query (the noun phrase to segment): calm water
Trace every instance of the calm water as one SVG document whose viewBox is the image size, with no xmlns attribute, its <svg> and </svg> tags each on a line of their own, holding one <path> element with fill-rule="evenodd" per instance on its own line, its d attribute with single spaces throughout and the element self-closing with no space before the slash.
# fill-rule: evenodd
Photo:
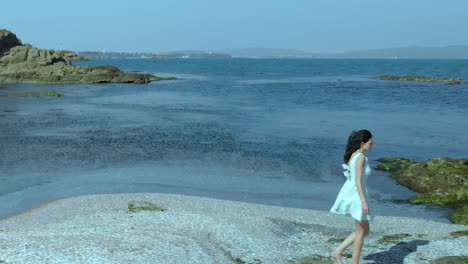
<svg viewBox="0 0 468 264">
<path fill-rule="evenodd" d="M 268 59 L 188 59 L 172 60 L 128 59 L 124 60 L 98 60 L 75 63 L 82 65 L 115 65 L 126 71 L 137 71 L 179 77 L 177 81 L 164 81 L 143 85 L 111 84 L 89 85 L 4 85 L 0 90 L 1 94 L 21 91 L 54 90 L 65 95 L 61 98 L 0 98 L 0 216 L 6 216 L 53 199 L 93 193 L 160 192 L 195 195 L 284 206 L 328 210 L 344 180 L 340 168 L 345 141 L 351 130 L 365 128 L 373 131 L 376 144 L 373 152 L 368 155 L 372 165 L 376 165 L 375 159 L 385 156 L 400 156 L 420 160 L 438 157 L 468 157 L 468 85 L 450 85 L 430 83 L 379 81 L 368 77 L 385 74 L 438 76 L 468 79 L 468 60 L 348 60 Z M 398 185 L 385 174 L 375 172 L 368 181 L 376 215 L 403 215 L 439 219 L 448 212 L 433 208 L 396 204 L 391 200 L 409 198 L 413 193 Z"/>
</svg>

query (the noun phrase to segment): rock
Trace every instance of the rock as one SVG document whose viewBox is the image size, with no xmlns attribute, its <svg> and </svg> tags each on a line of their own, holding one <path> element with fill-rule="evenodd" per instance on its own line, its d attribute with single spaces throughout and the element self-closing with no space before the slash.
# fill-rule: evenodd
<svg viewBox="0 0 468 264">
<path fill-rule="evenodd" d="M 451 237 L 455 237 L 455 238 L 463 236 L 468 236 L 468 230 L 460 230 L 458 231 L 454 231 L 450 233 Z"/>
<path fill-rule="evenodd" d="M 381 163 L 374 169 L 390 172 L 394 172 L 398 170 L 405 169 L 414 164 L 418 162 L 414 161 L 408 159 L 396 157 L 389 157 L 385 158 L 380 158 L 376 160 Z"/>
<path fill-rule="evenodd" d="M 0 95 L 0 97 L 27 97 L 42 96 L 59 97 L 63 97 L 63 95 L 57 92 L 53 91 L 34 91 L 32 92 L 26 92 L 14 93 L 4 94 Z"/>
<path fill-rule="evenodd" d="M 438 158 L 429 160 L 425 163 L 417 163 L 410 166 L 404 171 L 401 172 L 397 177 L 401 183 L 413 190 L 419 192 L 424 192 L 422 193 L 437 191 L 442 192 L 457 189 L 462 186 L 468 187 L 468 160 L 464 159 Z"/>
<path fill-rule="evenodd" d="M 132 213 L 137 212 L 146 211 L 155 212 L 153 211 L 162 212 L 168 210 L 154 203 L 146 201 L 130 201 L 128 204 L 128 211 Z"/>
<path fill-rule="evenodd" d="M 87 60 L 86 58 L 82 56 L 78 56 L 76 52 L 65 50 L 61 50 L 57 52 L 64 58 L 69 61 L 83 61 Z"/>
<path fill-rule="evenodd" d="M 22 43 L 16 36 L 16 35 L 9 31 L 2 29 L 0 29 L 0 57 L 3 56 L 4 53 L 8 51 L 13 47 L 22 45 Z"/>
<path fill-rule="evenodd" d="M 429 160 L 425 163 L 413 161 L 401 158 L 383 158 L 378 160 L 383 163 L 375 168 L 377 169 L 391 172 L 391 177 L 395 179 L 404 186 L 420 194 L 410 199 L 410 202 L 414 204 L 429 204 L 441 206 L 447 206 L 457 209 L 450 217 L 450 220 L 457 223 L 468 225 L 468 159 L 437 158 Z"/>
<path fill-rule="evenodd" d="M 333 260 L 332 258 L 328 256 L 324 256 L 316 254 L 312 255 L 306 256 L 300 259 L 296 260 L 289 261 L 289 263 L 294 264 L 327 264 L 333 262 Z"/>
<path fill-rule="evenodd" d="M 51 65 L 60 62 L 62 62 L 68 65 L 71 65 L 67 60 L 59 55 L 60 54 L 52 50 L 32 48 L 34 47 L 27 45 L 25 46 L 19 46 L 13 47 L 0 58 L 0 65 L 7 67 L 13 68 L 17 68 L 20 66 L 26 66 L 29 68 Z"/>
<path fill-rule="evenodd" d="M 464 264 L 468 263 L 468 256 L 445 256 L 431 261 L 430 264 Z"/>
<path fill-rule="evenodd" d="M 386 75 L 383 75 L 379 76 L 373 77 L 374 79 L 383 80 L 402 81 L 406 81 L 427 82 L 439 82 L 446 83 L 450 85 L 460 84 L 465 83 L 461 80 L 444 77 L 438 77 L 418 76 L 400 76 Z"/>
<path fill-rule="evenodd" d="M 142 84 L 154 81 L 170 79 L 158 77 L 148 74 L 126 73 L 114 66 L 86 67 L 80 67 L 72 65 L 71 61 L 79 58 L 73 51 L 57 51 L 46 49 L 40 49 L 27 45 L 23 45 L 16 35 L 6 30 L 0 30 L 0 83 L 129 83 Z"/>
</svg>

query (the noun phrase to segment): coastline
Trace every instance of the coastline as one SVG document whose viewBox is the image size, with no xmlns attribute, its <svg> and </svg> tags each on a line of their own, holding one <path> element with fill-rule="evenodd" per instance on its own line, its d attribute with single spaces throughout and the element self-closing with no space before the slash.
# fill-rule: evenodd
<svg viewBox="0 0 468 264">
<path fill-rule="evenodd" d="M 0 259 L 6 263 L 146 263 L 153 261 L 164 263 L 304 263 L 305 259 L 323 257 L 323 263 L 329 263 L 328 254 L 353 227 L 353 221 L 348 217 L 316 210 L 287 208 L 190 196 L 150 193 L 91 195 L 62 199 L 43 204 L 22 213 L 0 220 L 0 245 L 2 249 Z M 405 217 L 378 216 L 371 224 L 371 233 L 366 242 L 363 253 L 364 262 L 401 258 L 401 263 L 427 263 L 431 260 L 445 256 L 468 255 L 468 251 L 462 247 L 468 243 L 468 236 L 452 237 L 450 232 L 466 230 L 465 226 Z M 128 205 L 132 202 L 150 202 L 162 207 L 166 211 L 151 211 L 129 212 Z M 382 242 L 383 236 L 408 234 L 392 242 Z"/>
</svg>

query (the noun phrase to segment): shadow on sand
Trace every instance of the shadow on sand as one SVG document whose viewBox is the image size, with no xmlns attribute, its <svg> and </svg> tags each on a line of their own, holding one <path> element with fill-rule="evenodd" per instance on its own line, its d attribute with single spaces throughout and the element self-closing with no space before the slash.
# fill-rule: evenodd
<svg viewBox="0 0 468 264">
<path fill-rule="evenodd" d="M 365 260 L 373 260 L 372 264 L 403 264 L 404 258 L 408 255 L 416 251 L 418 246 L 430 244 L 428 240 L 414 240 L 407 242 L 401 242 L 390 248 L 389 250 L 381 252 L 370 254 L 364 257 Z"/>
</svg>

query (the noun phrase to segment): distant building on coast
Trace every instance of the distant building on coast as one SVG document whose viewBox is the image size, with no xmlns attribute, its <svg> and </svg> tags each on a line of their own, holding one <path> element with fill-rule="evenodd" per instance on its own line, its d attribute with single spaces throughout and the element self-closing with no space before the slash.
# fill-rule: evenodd
<svg viewBox="0 0 468 264">
<path fill-rule="evenodd" d="M 135 52 L 107 52 L 104 50 L 100 51 L 89 51 L 77 52 L 78 55 L 89 59 L 101 59 L 108 58 L 106 59 L 119 58 L 150 58 L 154 59 L 177 58 L 231 58 L 232 56 L 228 54 L 217 53 L 209 52 L 184 52 L 162 53 Z"/>
</svg>

